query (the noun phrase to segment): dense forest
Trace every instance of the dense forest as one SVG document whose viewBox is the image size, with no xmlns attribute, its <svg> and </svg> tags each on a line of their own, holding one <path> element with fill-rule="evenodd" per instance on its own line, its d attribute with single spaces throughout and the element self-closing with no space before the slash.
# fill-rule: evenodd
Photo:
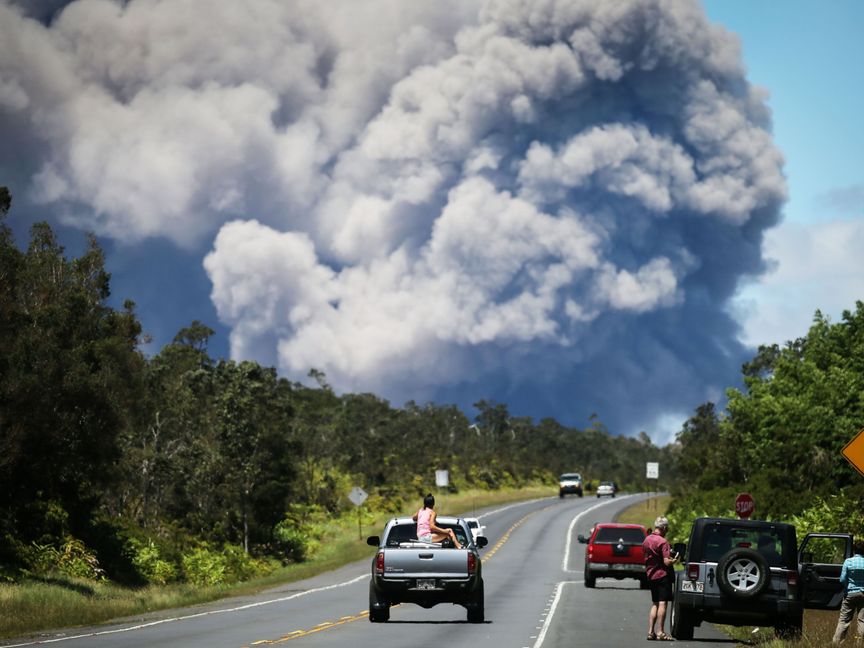
<svg viewBox="0 0 864 648">
<path fill-rule="evenodd" d="M 658 449 L 644 432 L 637 439 L 613 435 L 596 416 L 583 429 L 565 426 L 552 419 L 534 420 L 510 415 L 506 404 L 480 401 L 471 416 L 453 405 L 412 402 L 396 407 L 374 394 L 336 394 L 323 374 L 311 369 L 309 386 L 281 378 L 272 367 L 210 357 L 207 347 L 213 331 L 195 320 L 152 358 L 141 351 L 145 337 L 131 301 L 118 310 L 109 306 L 110 278 L 95 237 L 80 258 L 68 258 L 47 223 L 33 226 L 27 249 L 19 249 L 5 220 L 12 204 L 8 191 L 0 187 L 0 577 L 10 582 L 63 564 L 75 575 L 136 583 L 194 579 L 196 568 L 217 554 L 231 556 L 251 574 L 262 561 L 302 561 L 315 541 L 310 520 L 349 513 L 348 491 L 359 484 L 370 494 L 367 507 L 398 513 L 433 486 L 435 469 L 449 469 L 451 489 L 493 489 L 545 482 L 554 493 L 557 473 L 577 469 L 590 479 L 614 479 L 627 489 L 643 489 L 645 461 L 661 461 L 665 486 L 673 490 L 673 534 L 681 538 L 695 514 L 730 514 L 735 493 L 746 489 L 756 496 L 758 518 L 793 519 L 805 529 L 864 531 L 861 478 L 839 452 L 864 424 L 864 302 L 834 324 L 817 312 L 808 334 L 783 346 L 764 347 L 742 368 L 743 388 L 729 390 L 723 411 L 711 402 L 698 405 L 672 445 Z"/>
</svg>

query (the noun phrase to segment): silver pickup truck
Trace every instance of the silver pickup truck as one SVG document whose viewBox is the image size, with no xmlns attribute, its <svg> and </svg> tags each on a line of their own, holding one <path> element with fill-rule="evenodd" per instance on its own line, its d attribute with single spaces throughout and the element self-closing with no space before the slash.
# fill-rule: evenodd
<svg viewBox="0 0 864 648">
<path fill-rule="evenodd" d="M 463 548 L 457 549 L 447 540 L 443 543 L 420 543 L 416 537 L 416 523 L 409 517 L 392 519 L 386 526 L 382 536 L 369 536 L 366 543 L 379 548 L 372 562 L 372 575 L 369 588 L 369 618 L 371 622 L 385 622 L 389 620 L 391 606 L 406 602 L 414 603 L 428 609 L 440 603 L 451 603 L 465 606 L 469 623 L 482 623 L 484 619 L 484 591 L 479 550 L 489 542 L 484 536 L 474 539 L 464 520 L 460 518 L 438 516 L 435 522 L 439 527 L 452 529 Z"/>
</svg>

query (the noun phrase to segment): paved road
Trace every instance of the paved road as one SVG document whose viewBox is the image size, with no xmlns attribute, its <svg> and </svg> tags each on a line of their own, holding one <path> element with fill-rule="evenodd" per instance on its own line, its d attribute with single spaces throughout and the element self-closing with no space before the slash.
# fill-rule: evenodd
<svg viewBox="0 0 864 648">
<path fill-rule="evenodd" d="M 649 594 L 634 581 L 598 580 L 594 590 L 583 587 L 584 548 L 575 538 L 597 522 L 611 520 L 617 511 L 643 498 L 638 495 L 599 500 L 595 498 L 548 498 L 479 512 L 491 544 L 483 550 L 486 624 L 468 624 L 463 607 L 443 604 L 428 610 L 407 603 L 393 608 L 388 624 L 370 624 L 367 617 L 369 560 L 307 580 L 280 587 L 255 596 L 225 600 L 209 605 L 161 613 L 124 623 L 43 635 L 36 639 L 7 641 L 2 646 L 50 644 L 63 648 L 151 648 L 155 647 L 230 648 L 277 645 L 370 648 L 401 646 L 493 647 L 497 648 L 644 647 Z M 676 642 L 680 646 L 729 646 L 735 643 L 705 623 L 692 642 Z"/>
</svg>

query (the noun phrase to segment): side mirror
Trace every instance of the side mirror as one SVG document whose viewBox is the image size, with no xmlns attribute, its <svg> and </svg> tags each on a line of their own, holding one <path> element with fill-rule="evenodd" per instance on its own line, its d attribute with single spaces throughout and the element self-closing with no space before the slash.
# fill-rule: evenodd
<svg viewBox="0 0 864 648">
<path fill-rule="evenodd" d="M 478 536 L 476 540 L 475 539 L 475 543 L 478 548 L 482 548 L 488 545 L 488 539 L 484 536 Z"/>
<path fill-rule="evenodd" d="M 366 543 L 371 546 L 378 547 L 380 544 L 380 537 L 376 535 L 375 536 L 371 536 L 367 537 Z"/>
<path fill-rule="evenodd" d="M 673 551 L 678 554 L 678 556 L 682 558 L 682 560 L 685 555 L 687 550 L 687 543 L 675 543 L 673 547 Z"/>
<path fill-rule="evenodd" d="M 589 540 L 589 539 L 582 534 L 579 534 L 577 537 L 578 542 L 585 544 L 587 544 Z"/>
</svg>

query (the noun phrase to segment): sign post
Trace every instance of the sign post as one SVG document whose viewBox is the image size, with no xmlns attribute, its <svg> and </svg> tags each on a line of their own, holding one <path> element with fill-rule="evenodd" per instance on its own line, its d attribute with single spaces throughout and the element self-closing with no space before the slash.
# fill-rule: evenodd
<svg viewBox="0 0 864 648">
<path fill-rule="evenodd" d="M 864 476 L 864 427 L 846 445 L 842 450 L 843 455 L 858 472 Z"/>
<path fill-rule="evenodd" d="M 357 486 L 351 490 L 348 496 L 349 500 L 357 507 L 358 517 L 358 536 L 362 541 L 362 524 L 360 507 L 368 497 L 368 495 L 361 487 Z"/>
<path fill-rule="evenodd" d="M 655 480 L 655 496 L 654 501 L 656 510 L 657 506 L 656 494 L 657 490 L 657 480 L 659 480 L 659 462 L 646 462 L 646 479 L 651 480 L 651 479 Z M 646 500 L 646 508 L 650 508 L 649 503 L 650 505 L 651 498 Z M 646 488 L 649 492 L 651 490 Z"/>
<path fill-rule="evenodd" d="M 748 493 L 739 493 L 735 500 L 735 510 L 740 519 L 746 519 L 750 517 L 755 510 L 755 499 Z"/>
</svg>

